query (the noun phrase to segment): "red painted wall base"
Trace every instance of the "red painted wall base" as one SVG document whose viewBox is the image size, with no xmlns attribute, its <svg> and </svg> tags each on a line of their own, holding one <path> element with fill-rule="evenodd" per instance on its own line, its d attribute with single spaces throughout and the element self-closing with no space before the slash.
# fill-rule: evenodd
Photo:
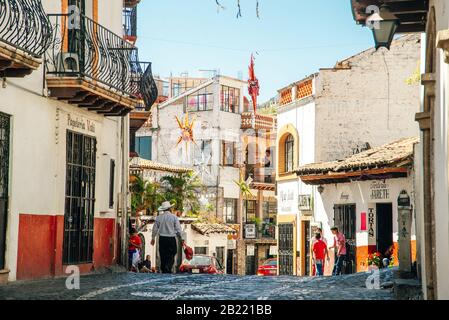
<svg viewBox="0 0 449 320">
<path fill-rule="evenodd" d="M 19 221 L 18 253 L 17 264 L 17 280 L 45 278 L 64 275 L 67 267 L 62 264 L 64 223 L 64 216 L 60 215 L 53 216 L 49 215 L 20 214 Z M 115 219 L 108 219 L 94 218 L 94 242 L 93 263 L 78 265 L 81 273 L 89 273 L 94 269 L 112 265 L 116 263 L 114 258 L 115 234 Z"/>
</svg>

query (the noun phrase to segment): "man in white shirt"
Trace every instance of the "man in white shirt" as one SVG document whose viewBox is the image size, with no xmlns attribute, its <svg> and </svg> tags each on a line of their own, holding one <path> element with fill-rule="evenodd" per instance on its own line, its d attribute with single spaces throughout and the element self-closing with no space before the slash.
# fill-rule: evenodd
<svg viewBox="0 0 449 320">
<path fill-rule="evenodd" d="M 172 273 L 174 259 L 177 253 L 177 244 L 176 237 L 182 238 L 182 231 L 178 217 L 171 211 L 174 205 L 170 204 L 170 202 L 166 201 L 157 209 L 160 213 L 156 219 L 153 228 L 151 245 L 155 245 L 155 239 L 159 234 L 159 251 L 161 262 L 161 273 Z"/>
</svg>

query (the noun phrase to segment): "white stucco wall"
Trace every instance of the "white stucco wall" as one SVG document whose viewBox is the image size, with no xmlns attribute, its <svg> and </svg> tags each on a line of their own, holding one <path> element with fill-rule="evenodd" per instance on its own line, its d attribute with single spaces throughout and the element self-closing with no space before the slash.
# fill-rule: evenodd
<svg viewBox="0 0 449 320">
<path fill-rule="evenodd" d="M 11 131 L 9 181 L 9 208 L 7 232 L 6 267 L 10 269 L 9 281 L 16 281 L 19 220 L 19 214 L 48 215 L 64 215 L 66 174 L 66 129 L 96 137 L 97 143 L 96 166 L 96 196 L 94 217 L 99 218 L 115 218 L 118 204 L 117 199 L 120 189 L 122 176 L 120 118 L 106 117 L 45 96 L 43 78 L 43 69 L 42 64 L 39 69 L 24 78 L 6 80 L 5 88 L 0 87 L 0 111 L 11 116 Z M 114 208 L 109 208 L 110 159 L 115 159 Z M 85 123 L 89 121 L 96 127 L 94 132 L 68 126 L 68 115 Z M 49 13 L 61 13 L 60 1 L 43 0 L 44 9 Z M 102 8 L 99 16 L 109 16 L 109 7 L 115 12 L 121 12 L 122 0 L 114 0 L 112 5 L 108 2 L 108 9 Z M 128 155 L 128 137 L 129 125 L 127 116 L 125 120 L 124 153 Z M 115 14 L 114 19 L 116 25 L 121 26 L 121 18 Z"/>
<path fill-rule="evenodd" d="M 409 85 L 405 81 L 412 76 L 419 67 L 420 55 L 420 35 L 409 35 L 394 42 L 390 51 L 382 48 L 377 51 L 370 49 L 345 60 L 350 64 L 350 69 L 320 69 L 316 91 L 316 140 L 315 145 L 317 162 L 339 159 L 352 155 L 355 149 L 362 147 L 365 143 L 369 143 L 373 148 L 405 137 L 419 136 L 419 126 L 414 120 L 415 113 L 419 111 L 420 91 L 420 83 Z"/>
<path fill-rule="evenodd" d="M 448 129 L 449 77 L 449 64 L 445 63 L 442 49 L 437 49 L 436 74 L 436 94 L 434 114 L 435 119 L 434 124 L 434 166 L 435 170 L 434 179 L 434 189 L 436 248 L 437 290 L 439 299 L 449 299 L 449 277 L 448 273 L 449 267 L 449 203 L 448 170 Z M 446 1 L 434 1 L 429 3 L 435 6 L 437 31 L 449 29 L 449 3 Z"/>
</svg>

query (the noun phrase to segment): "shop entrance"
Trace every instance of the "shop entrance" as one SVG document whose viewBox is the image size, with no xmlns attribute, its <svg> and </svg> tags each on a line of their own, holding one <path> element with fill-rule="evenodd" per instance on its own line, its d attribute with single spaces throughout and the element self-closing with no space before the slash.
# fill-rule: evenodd
<svg viewBox="0 0 449 320">
<path fill-rule="evenodd" d="M 346 247 L 347 251 L 346 260 L 343 264 L 343 268 L 342 273 L 347 274 L 351 274 L 356 272 L 356 204 L 347 204 L 343 205 L 334 205 L 334 222 L 336 227 L 345 235 L 346 239 Z"/>
<path fill-rule="evenodd" d="M 63 264 L 79 264 L 92 262 L 93 258 L 93 242 L 94 220 L 95 192 L 96 160 L 96 138 L 69 131 L 67 131 L 67 142 L 66 154 L 67 152 L 65 209 L 64 224 L 63 257 Z"/>
<path fill-rule="evenodd" d="M 384 255 L 387 250 L 393 245 L 393 222 L 392 203 L 384 203 L 376 205 L 376 210 L 377 232 L 376 237 L 377 251 Z"/>
<path fill-rule="evenodd" d="M 294 265 L 293 261 L 294 257 L 294 225 L 291 223 L 281 223 L 278 225 L 279 231 L 279 246 L 278 250 L 279 262 L 279 275 L 294 275 Z"/>
<path fill-rule="evenodd" d="M 5 269 L 6 238 L 7 226 L 8 204 L 8 195 L 9 173 L 9 154 L 10 132 L 10 117 L 7 115 L 0 112 L 0 270 Z"/>
</svg>

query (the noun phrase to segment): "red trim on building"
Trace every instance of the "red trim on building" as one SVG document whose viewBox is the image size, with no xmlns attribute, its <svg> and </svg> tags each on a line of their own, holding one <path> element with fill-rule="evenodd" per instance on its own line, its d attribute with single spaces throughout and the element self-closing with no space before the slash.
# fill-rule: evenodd
<svg viewBox="0 0 449 320">
<path fill-rule="evenodd" d="M 19 221 L 18 249 L 17 264 L 17 280 L 45 278 L 64 275 L 66 267 L 62 263 L 64 223 L 64 215 L 53 215 L 19 214 Z M 94 218 L 94 242 L 93 263 L 78 265 L 82 274 L 91 272 L 93 268 L 98 268 L 112 265 L 116 263 L 114 255 L 115 245 L 115 218 L 110 218 L 104 219 L 98 218 Z"/>
</svg>

